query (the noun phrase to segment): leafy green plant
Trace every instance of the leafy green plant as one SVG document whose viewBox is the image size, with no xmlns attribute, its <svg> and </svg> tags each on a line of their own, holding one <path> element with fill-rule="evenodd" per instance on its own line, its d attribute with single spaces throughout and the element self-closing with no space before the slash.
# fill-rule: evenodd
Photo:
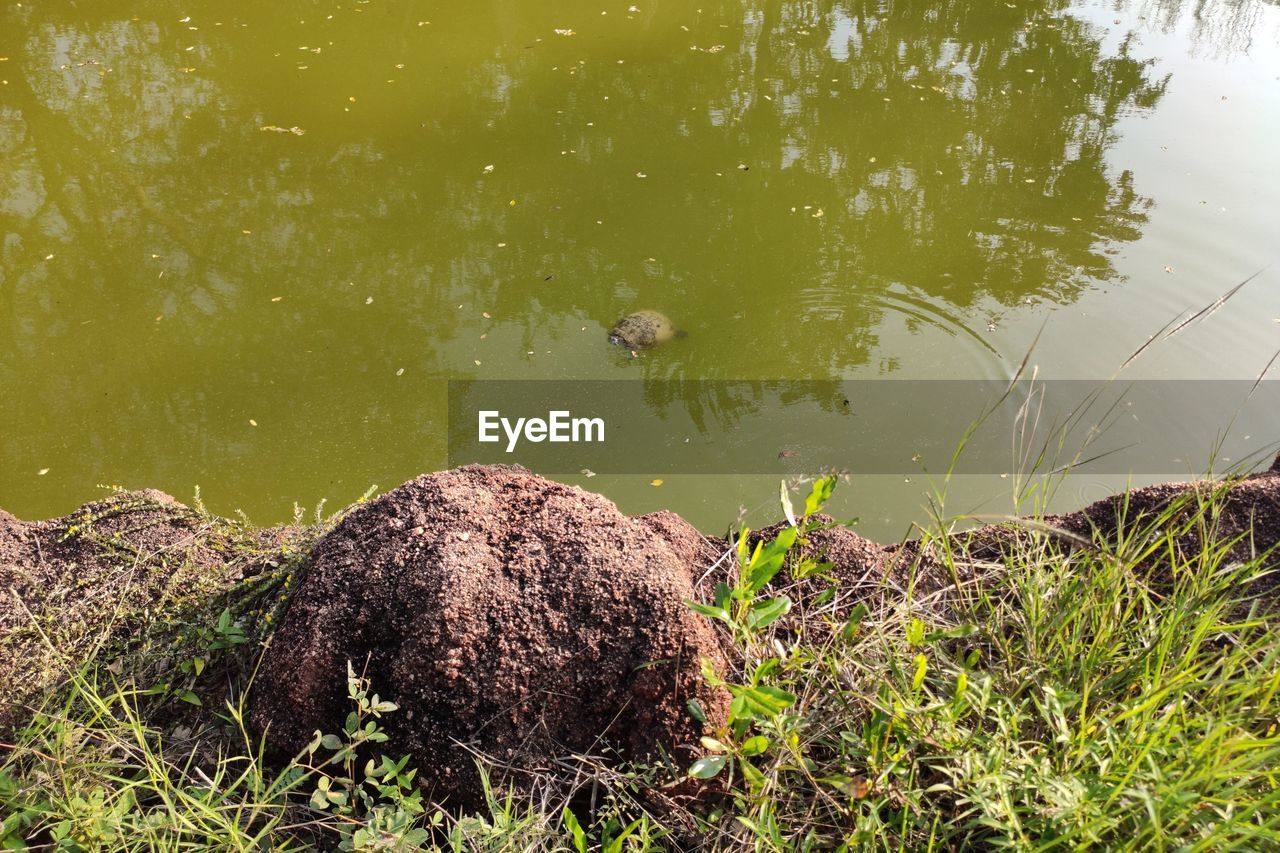
<svg viewBox="0 0 1280 853">
<path fill-rule="evenodd" d="M 784 482 L 782 492 L 784 509 L 790 524 L 771 540 L 758 540 L 754 548 L 750 547 L 750 530 L 743 528 L 738 535 L 736 549 L 738 568 L 736 583 L 719 582 L 715 586 L 713 604 L 685 601 L 695 612 L 719 621 L 728 627 L 737 642 L 748 642 L 790 611 L 793 603 L 790 597 L 781 595 L 763 597 L 763 593 L 786 564 L 797 544 L 804 544 L 804 535 L 816 527 L 812 519 L 834 492 L 836 477 L 824 477 L 815 482 L 806 501 L 804 514 L 798 520 L 793 512 Z M 792 560 L 792 576 L 800 580 L 820 573 L 830 565 L 809 557 L 800 557 Z"/>
<path fill-rule="evenodd" d="M 234 621 L 230 609 L 223 609 L 214 625 L 197 627 L 189 642 L 192 652 L 178 663 L 178 673 L 186 677 L 178 684 L 165 682 L 155 686 L 151 692 L 164 695 L 173 695 L 183 701 L 193 705 L 201 705 L 201 700 L 194 689 L 195 683 L 203 674 L 212 658 L 246 644 L 248 639 L 242 626 Z M 179 641 L 185 641 L 180 634 Z"/>
<path fill-rule="evenodd" d="M 347 662 L 347 693 L 355 708 L 348 715 L 341 734 L 327 734 L 317 731 L 306 753 L 311 760 L 322 749 L 333 753 L 321 766 L 337 765 L 338 775 L 319 771 L 309 802 L 310 807 L 318 811 L 329 811 L 343 819 L 338 824 L 341 850 L 417 850 L 429 837 L 429 830 L 417 824 L 424 811 L 420 791 L 414 782 L 416 769 L 407 769 L 409 755 L 395 761 L 385 756 L 367 758 L 361 766 L 361 754 L 370 745 L 384 743 L 388 737 L 379 724 L 382 715 L 397 710 L 397 705 L 371 692 L 370 679 L 355 673 L 352 663 Z M 439 825 L 441 817 L 437 811 L 433 816 L 434 825 Z"/>
<path fill-rule="evenodd" d="M 597 848 L 602 853 L 621 853 L 625 850 L 647 850 L 654 849 L 650 842 L 651 820 L 646 814 L 623 825 L 615 816 L 605 820 L 600 827 L 600 842 Z M 562 813 L 563 824 L 568 833 L 573 850 L 577 853 L 585 853 L 592 849 L 587 833 L 571 810 L 567 806 Z"/>
<path fill-rule="evenodd" d="M 712 685 L 725 688 L 731 696 L 726 730 L 713 737 L 702 737 L 701 745 L 707 752 L 688 769 L 690 777 L 706 780 L 724 775 L 736 803 L 734 821 L 767 839 L 774 836 L 769 790 L 773 783 L 757 765 L 772 753 L 774 764 L 785 772 L 807 773 L 812 762 L 800 750 L 800 733 L 805 721 L 790 710 L 797 704 L 790 654 L 771 632 L 777 622 L 792 611 L 793 601 L 787 594 L 768 594 L 768 590 L 785 567 L 791 580 L 802 581 L 822 575 L 829 566 L 802 550 L 809 534 L 820 526 L 814 517 L 833 493 L 837 479 L 826 477 L 815 482 L 805 502 L 803 514 L 796 516 L 784 483 L 781 491 L 783 511 L 789 524 L 771 540 L 760 539 L 752 549 L 749 530 L 741 530 L 735 547 L 738 567 L 735 583 L 718 582 L 712 605 L 686 602 L 694 611 L 725 624 L 742 657 L 743 684 L 722 679 L 708 662 L 703 661 L 703 677 Z M 745 784 L 734 786 L 738 777 Z"/>
</svg>

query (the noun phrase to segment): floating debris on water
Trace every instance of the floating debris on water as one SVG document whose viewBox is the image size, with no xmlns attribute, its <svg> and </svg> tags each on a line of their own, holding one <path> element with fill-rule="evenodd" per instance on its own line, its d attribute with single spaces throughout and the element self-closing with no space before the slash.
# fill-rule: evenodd
<svg viewBox="0 0 1280 853">
<path fill-rule="evenodd" d="M 303 136 L 306 132 L 303 128 L 296 126 L 286 128 L 274 125 L 266 125 L 261 127 L 259 131 L 265 131 L 279 133 L 286 133 L 298 136 Z"/>
</svg>

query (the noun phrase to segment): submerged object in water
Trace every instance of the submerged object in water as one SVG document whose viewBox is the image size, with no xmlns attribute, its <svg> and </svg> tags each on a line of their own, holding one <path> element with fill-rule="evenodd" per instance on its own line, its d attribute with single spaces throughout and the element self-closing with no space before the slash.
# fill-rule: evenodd
<svg viewBox="0 0 1280 853">
<path fill-rule="evenodd" d="M 656 310 L 644 309 L 621 318 L 610 331 L 608 339 L 611 343 L 633 349 L 649 348 L 666 342 L 685 333 L 677 329 L 669 318 Z"/>
</svg>

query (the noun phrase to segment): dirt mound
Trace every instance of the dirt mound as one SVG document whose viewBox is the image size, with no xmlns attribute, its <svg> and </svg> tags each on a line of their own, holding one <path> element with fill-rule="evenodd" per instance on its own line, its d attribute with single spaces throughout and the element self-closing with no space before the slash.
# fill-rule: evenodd
<svg viewBox="0 0 1280 853">
<path fill-rule="evenodd" d="M 1208 543 L 1227 548 L 1227 559 L 1241 562 L 1258 555 L 1270 555 L 1269 566 L 1280 569 L 1280 455 L 1267 471 L 1236 479 L 1159 484 L 1113 495 L 1075 512 L 1048 516 L 1037 522 L 1010 521 L 953 533 L 946 542 L 914 540 L 882 547 L 820 515 L 816 520 L 829 526 L 811 533 L 800 550 L 803 555 L 831 562 L 830 574 L 839 582 L 834 603 L 837 612 L 871 596 L 902 594 L 909 584 L 919 597 L 979 577 L 986 564 L 999 564 L 1026 554 L 1026 546 L 1037 537 L 1046 537 L 1052 546 L 1068 552 L 1091 543 L 1131 559 L 1156 532 L 1171 533 L 1172 546 L 1182 559 L 1192 559 Z M 825 590 L 825 581 L 795 585 L 781 575 L 772 586 L 798 601 Z M 1149 579 L 1158 583 L 1169 562 L 1168 549 L 1156 549 L 1135 563 L 1151 572 Z M 1280 584 L 1280 572 L 1264 576 L 1257 591 L 1272 597 Z M 774 538 L 786 525 L 782 523 L 752 533 L 751 541 Z M 941 548 L 951 547 L 954 560 L 942 560 Z"/>
<path fill-rule="evenodd" d="M 1036 521 L 1014 520 L 954 533 L 948 542 L 953 554 L 964 558 L 953 566 L 965 581 L 983 573 L 983 564 L 1006 564 L 1027 553 L 1026 548 L 1035 541 L 1063 553 L 1090 547 L 1127 561 L 1144 573 L 1145 580 L 1158 585 L 1167 580 L 1172 557 L 1180 561 L 1197 559 L 1205 548 L 1224 548 L 1226 560 L 1240 562 L 1264 555 L 1263 565 L 1270 569 L 1280 568 L 1280 456 L 1267 471 L 1239 478 L 1157 484 L 1109 496 L 1074 512 L 1048 516 Z M 920 588 L 929 591 L 951 583 L 950 569 L 945 569 L 939 556 L 940 542 L 909 541 L 887 549 L 894 572 L 916 570 Z M 1277 602 L 1275 591 L 1280 585 L 1280 574 L 1273 572 L 1262 577 L 1252 591 Z"/>
<path fill-rule="evenodd" d="M 211 594 L 227 586 L 225 562 L 198 516 L 162 492 L 150 490 L 118 494 L 86 505 L 66 517 L 28 524 L 0 511 L 0 684 L 0 731 L 4 731 L 28 714 L 28 706 L 41 694 L 97 653 L 136 641 L 174 603 Z"/>
<path fill-rule="evenodd" d="M 1075 513 L 1047 519 L 1049 523 L 1077 535 L 1108 543 L 1115 542 L 1120 531 L 1131 533 L 1145 529 L 1159 521 L 1161 530 L 1174 530 L 1174 545 L 1184 556 L 1198 553 L 1205 542 L 1222 543 L 1233 542 L 1228 552 L 1229 559 L 1240 561 L 1271 552 L 1273 564 L 1280 565 L 1280 554 L 1275 553 L 1280 541 L 1280 460 L 1279 456 L 1269 470 L 1235 481 L 1160 484 L 1105 498 Z"/>
<path fill-rule="evenodd" d="M 519 784 L 566 753 L 616 751 L 623 756 L 640 760 L 671 753 L 679 770 L 688 765 L 703 729 L 686 707 L 695 698 L 712 721 L 724 721 L 728 697 L 702 684 L 699 659 L 725 664 L 709 625 L 682 603 L 693 594 L 691 567 L 677 551 L 698 552 L 697 534 L 673 516 L 644 521 L 628 518 L 603 497 L 536 477 L 522 468 L 474 466 L 420 477 L 351 512 L 316 548 L 262 663 L 251 700 L 251 718 L 276 749 L 289 754 L 305 747 L 315 731 L 338 732 L 349 710 L 345 679 L 348 660 L 370 677 L 375 690 L 401 707 L 383 719 L 391 739 L 381 750 L 395 757 L 410 753 L 432 798 L 466 808 L 475 807 L 482 793 L 473 752 L 495 758 L 505 781 Z M 677 533 L 676 547 L 658 531 Z"/>
</svg>

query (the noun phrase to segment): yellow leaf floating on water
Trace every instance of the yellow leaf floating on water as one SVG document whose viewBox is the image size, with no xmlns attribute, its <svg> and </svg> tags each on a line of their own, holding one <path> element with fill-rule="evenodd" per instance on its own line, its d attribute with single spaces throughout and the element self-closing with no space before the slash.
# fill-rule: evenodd
<svg viewBox="0 0 1280 853">
<path fill-rule="evenodd" d="M 253 418 L 249 419 L 249 424 L 254 427 L 258 427 L 258 423 Z"/>
<path fill-rule="evenodd" d="M 576 34 L 572 29 L 568 28 L 557 28 L 553 31 L 558 35 L 565 36 L 571 36 Z"/>
<path fill-rule="evenodd" d="M 656 487 L 660 487 L 665 482 L 661 479 L 655 479 L 650 482 L 650 486 Z"/>
<path fill-rule="evenodd" d="M 47 475 L 50 469 L 48 468 L 42 468 L 37 472 L 37 476 L 42 476 Z"/>
<path fill-rule="evenodd" d="M 287 128 L 273 125 L 260 126 L 260 131 L 266 131 L 271 132 L 292 134 L 296 136 L 301 136 L 306 133 L 305 129 L 295 126 Z"/>
</svg>

